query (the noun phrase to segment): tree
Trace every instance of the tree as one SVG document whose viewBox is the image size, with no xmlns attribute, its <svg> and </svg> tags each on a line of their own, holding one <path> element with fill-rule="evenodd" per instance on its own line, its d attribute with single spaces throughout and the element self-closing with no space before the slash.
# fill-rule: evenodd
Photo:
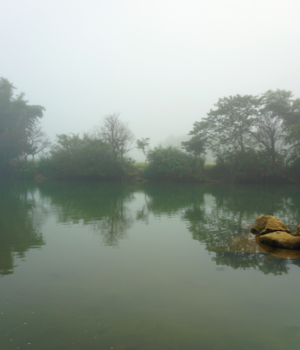
<svg viewBox="0 0 300 350">
<path fill-rule="evenodd" d="M 136 142 L 137 148 L 138 149 L 142 151 L 145 157 L 145 164 L 146 164 L 148 157 L 148 156 L 150 149 L 150 144 L 149 142 L 150 138 L 142 138 L 141 140 L 137 140 Z"/>
<path fill-rule="evenodd" d="M 293 101 L 292 99 L 293 95 L 291 91 L 281 90 L 278 89 L 274 91 L 273 90 L 269 90 L 265 93 L 262 94 L 262 99 L 263 103 L 262 112 L 270 112 L 272 118 L 277 117 L 278 117 L 284 120 L 286 119 L 291 111 L 291 109 Z"/>
<path fill-rule="evenodd" d="M 12 161 L 23 155 L 25 150 L 28 146 L 28 133 L 34 126 L 38 119 L 42 117 L 44 109 L 42 106 L 34 105 L 28 105 L 28 102 L 24 100 L 24 94 L 22 93 L 14 97 L 14 87 L 7 79 L 1 78 L 0 81 L 0 174 L 8 173 L 12 165 Z"/>
<path fill-rule="evenodd" d="M 128 123 L 122 122 L 119 118 L 119 114 L 111 114 L 103 117 L 103 122 L 101 127 L 96 127 L 94 131 L 94 137 L 99 137 L 110 145 L 113 154 L 115 158 L 120 160 L 124 162 L 124 158 L 129 151 L 133 149 L 132 145 L 134 141 L 134 135 L 129 128 Z"/>
<path fill-rule="evenodd" d="M 283 119 L 286 133 L 285 136 L 285 142 L 289 148 L 289 161 L 294 164 L 297 163 L 299 168 L 300 162 L 300 100 L 299 98 L 292 101 L 289 112 L 285 115 L 284 120 Z"/>
<path fill-rule="evenodd" d="M 292 109 L 293 102 L 291 92 L 283 90 L 269 91 L 259 96 L 253 96 L 249 95 L 243 96 L 238 95 L 220 99 L 215 105 L 215 109 L 211 110 L 203 120 L 194 124 L 194 128 L 190 133 L 192 136 L 191 140 L 183 145 L 186 149 L 191 151 L 191 148 L 193 139 L 199 142 L 199 151 L 201 151 L 201 144 L 205 148 L 211 149 L 217 160 L 219 172 L 232 179 L 247 180 L 254 180 L 265 179 L 269 176 L 278 175 L 288 150 L 287 143 L 287 121 L 295 119 Z"/>
<path fill-rule="evenodd" d="M 204 154 L 205 154 L 205 142 L 201 136 L 199 135 L 195 135 L 197 136 L 193 136 L 189 141 L 181 142 L 182 147 L 186 152 L 190 153 L 196 158 L 202 157 L 200 156 Z"/>
<path fill-rule="evenodd" d="M 33 162 L 36 155 L 42 152 L 47 148 L 50 147 L 51 143 L 45 132 L 42 129 L 41 125 L 38 122 L 31 127 L 27 130 L 27 133 L 26 142 L 23 149 L 23 154 L 18 158 L 22 160 L 22 161 L 26 163 L 29 156 L 33 157 L 32 158 L 32 162 Z"/>
<path fill-rule="evenodd" d="M 253 126 L 255 119 L 258 114 L 258 110 L 261 104 L 261 98 L 250 95 L 241 96 L 240 94 L 219 99 L 215 106 L 216 108 L 208 113 L 206 118 L 199 122 L 194 123 L 194 128 L 189 134 L 195 137 L 199 144 L 203 143 L 203 147 L 206 147 L 212 150 L 213 154 L 219 159 L 233 154 L 244 153 L 251 144 L 250 131 Z"/>
<path fill-rule="evenodd" d="M 270 90 L 262 95 L 263 101 L 263 106 L 260 111 L 259 117 L 256 124 L 257 130 L 255 133 L 256 138 L 265 148 L 272 160 L 273 166 L 280 157 L 281 159 L 283 155 L 288 156 L 286 161 L 292 162 L 300 157 L 300 99 L 293 100 L 293 95 L 291 91 L 281 90 L 278 89 L 274 91 Z"/>
<path fill-rule="evenodd" d="M 262 146 L 267 155 L 270 159 L 274 171 L 280 157 L 282 159 L 284 154 L 283 141 L 284 136 L 283 123 L 281 119 L 277 117 L 272 117 L 272 112 L 265 111 L 260 114 L 255 124 L 256 130 L 253 132 L 251 134 L 258 143 Z"/>
</svg>

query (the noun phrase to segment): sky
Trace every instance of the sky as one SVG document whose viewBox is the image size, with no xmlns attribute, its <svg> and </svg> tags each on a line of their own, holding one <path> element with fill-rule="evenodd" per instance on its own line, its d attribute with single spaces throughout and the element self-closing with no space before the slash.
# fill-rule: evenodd
<svg viewBox="0 0 300 350">
<path fill-rule="evenodd" d="M 176 139 L 188 134 L 194 123 L 204 117 L 219 99 L 232 95 L 260 94 L 270 89 L 280 89 L 291 90 L 295 97 L 300 97 L 300 20 L 300 0 L 294 0 L 158 0 L 84 0 L 0 0 L 0 76 L 8 79 L 17 88 L 15 92 L 24 92 L 29 104 L 43 105 L 46 109 L 41 125 L 53 141 L 56 134 L 89 132 L 106 115 L 120 112 L 120 119 L 128 123 L 136 138 L 149 137 L 153 147 L 171 137 Z"/>
</svg>

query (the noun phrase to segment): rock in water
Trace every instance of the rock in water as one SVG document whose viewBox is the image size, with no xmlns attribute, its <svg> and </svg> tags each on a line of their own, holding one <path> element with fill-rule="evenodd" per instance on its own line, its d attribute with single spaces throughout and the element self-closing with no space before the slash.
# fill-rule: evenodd
<svg viewBox="0 0 300 350">
<path fill-rule="evenodd" d="M 300 224 L 298 224 L 296 231 L 295 236 L 300 236 Z"/>
<path fill-rule="evenodd" d="M 286 232 L 280 231 L 275 231 L 277 232 L 268 233 L 261 236 L 260 237 L 260 242 L 269 246 L 286 249 L 300 249 L 300 237 L 296 237 Z"/>
<path fill-rule="evenodd" d="M 262 215 L 257 218 L 256 221 L 255 225 L 251 230 L 252 233 L 257 233 L 261 235 L 263 235 L 267 234 L 271 232 L 282 231 L 289 233 L 291 233 L 290 229 L 276 217 L 269 215 Z"/>
</svg>

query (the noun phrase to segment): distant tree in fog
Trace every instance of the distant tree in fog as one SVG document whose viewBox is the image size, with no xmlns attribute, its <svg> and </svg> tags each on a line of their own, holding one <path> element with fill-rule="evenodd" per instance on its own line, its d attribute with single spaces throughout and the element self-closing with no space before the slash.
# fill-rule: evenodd
<svg viewBox="0 0 300 350">
<path fill-rule="evenodd" d="M 26 138 L 23 153 L 20 157 L 20 159 L 26 162 L 28 158 L 28 156 L 31 156 L 33 162 L 36 155 L 44 151 L 49 147 L 50 147 L 51 143 L 49 139 L 39 123 L 37 123 L 28 129 Z"/>
<path fill-rule="evenodd" d="M 278 165 L 278 161 L 283 159 L 286 153 L 286 150 L 284 146 L 284 140 L 285 132 L 282 119 L 276 116 L 272 117 L 272 113 L 269 111 L 262 111 L 256 120 L 255 124 L 256 130 L 250 133 L 258 143 L 261 148 L 267 155 L 270 158 L 273 169 Z"/>
<path fill-rule="evenodd" d="M 293 99 L 292 92 L 278 89 L 274 91 L 270 90 L 258 96 L 247 95 L 243 96 L 239 95 L 226 97 L 219 99 L 214 108 L 201 121 L 195 122 L 193 128 L 190 132 L 191 140 L 182 144 L 186 147 L 191 146 L 194 138 L 203 143 L 204 148 L 212 151 L 217 162 L 228 175 L 235 178 L 237 176 L 244 180 L 248 176 L 258 179 L 262 177 L 283 174 L 284 164 L 289 164 L 300 169 L 300 99 Z"/>
<path fill-rule="evenodd" d="M 128 123 L 122 122 L 119 118 L 119 114 L 115 114 L 106 115 L 103 119 L 102 125 L 96 127 L 93 134 L 109 144 L 114 155 L 116 159 L 124 160 L 125 155 L 133 148 L 134 136 L 133 132 L 129 128 Z"/>
<path fill-rule="evenodd" d="M 195 135 L 197 136 L 193 136 L 189 141 L 186 141 L 181 143 L 182 147 L 186 152 L 190 153 L 196 158 L 203 156 L 205 153 L 205 143 L 203 139 L 199 136 Z"/>
<path fill-rule="evenodd" d="M 141 139 L 136 141 L 137 149 L 141 150 L 143 153 L 145 157 L 145 164 L 146 164 L 148 157 L 148 156 L 150 149 L 150 142 L 149 144 L 150 139 L 148 138 L 143 138 Z"/>
<path fill-rule="evenodd" d="M 6 79 L 2 78 L 0 80 L 0 174 L 6 175 L 12 171 L 13 163 L 26 154 L 31 146 L 31 141 L 29 136 L 39 118 L 43 117 L 44 107 L 37 105 L 29 105 L 27 101 L 24 98 L 24 94 L 14 95 L 15 86 Z"/>
<path fill-rule="evenodd" d="M 251 143 L 250 131 L 254 124 L 261 103 L 261 99 L 256 96 L 247 95 L 245 96 L 238 95 L 222 98 L 221 97 L 215 105 L 215 109 L 210 110 L 206 118 L 204 118 L 199 122 L 195 122 L 193 129 L 189 134 L 202 140 L 206 147 L 212 150 L 214 155 L 218 158 L 222 158 L 223 155 L 242 152 L 245 152 Z"/>
</svg>

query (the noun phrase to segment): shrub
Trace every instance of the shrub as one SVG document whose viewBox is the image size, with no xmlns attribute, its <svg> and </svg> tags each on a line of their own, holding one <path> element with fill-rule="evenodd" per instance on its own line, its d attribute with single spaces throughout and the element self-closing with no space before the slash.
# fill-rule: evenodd
<svg viewBox="0 0 300 350">
<path fill-rule="evenodd" d="M 57 142 L 52 148 L 48 157 L 41 159 L 38 169 L 39 172 L 48 177 L 67 179 L 111 179 L 122 178 L 126 172 L 126 168 L 129 164 L 129 160 L 125 160 L 122 162 L 114 157 L 109 145 L 105 142 L 99 139 L 92 138 L 85 134 L 82 138 L 77 135 L 57 135 Z"/>
<path fill-rule="evenodd" d="M 145 177 L 159 179 L 168 179 L 177 180 L 190 179 L 194 177 L 193 167 L 194 163 L 194 158 L 182 151 L 177 148 L 170 146 L 166 148 L 160 146 L 155 148 L 149 152 L 148 157 L 149 165 L 144 169 L 143 174 Z"/>
</svg>

